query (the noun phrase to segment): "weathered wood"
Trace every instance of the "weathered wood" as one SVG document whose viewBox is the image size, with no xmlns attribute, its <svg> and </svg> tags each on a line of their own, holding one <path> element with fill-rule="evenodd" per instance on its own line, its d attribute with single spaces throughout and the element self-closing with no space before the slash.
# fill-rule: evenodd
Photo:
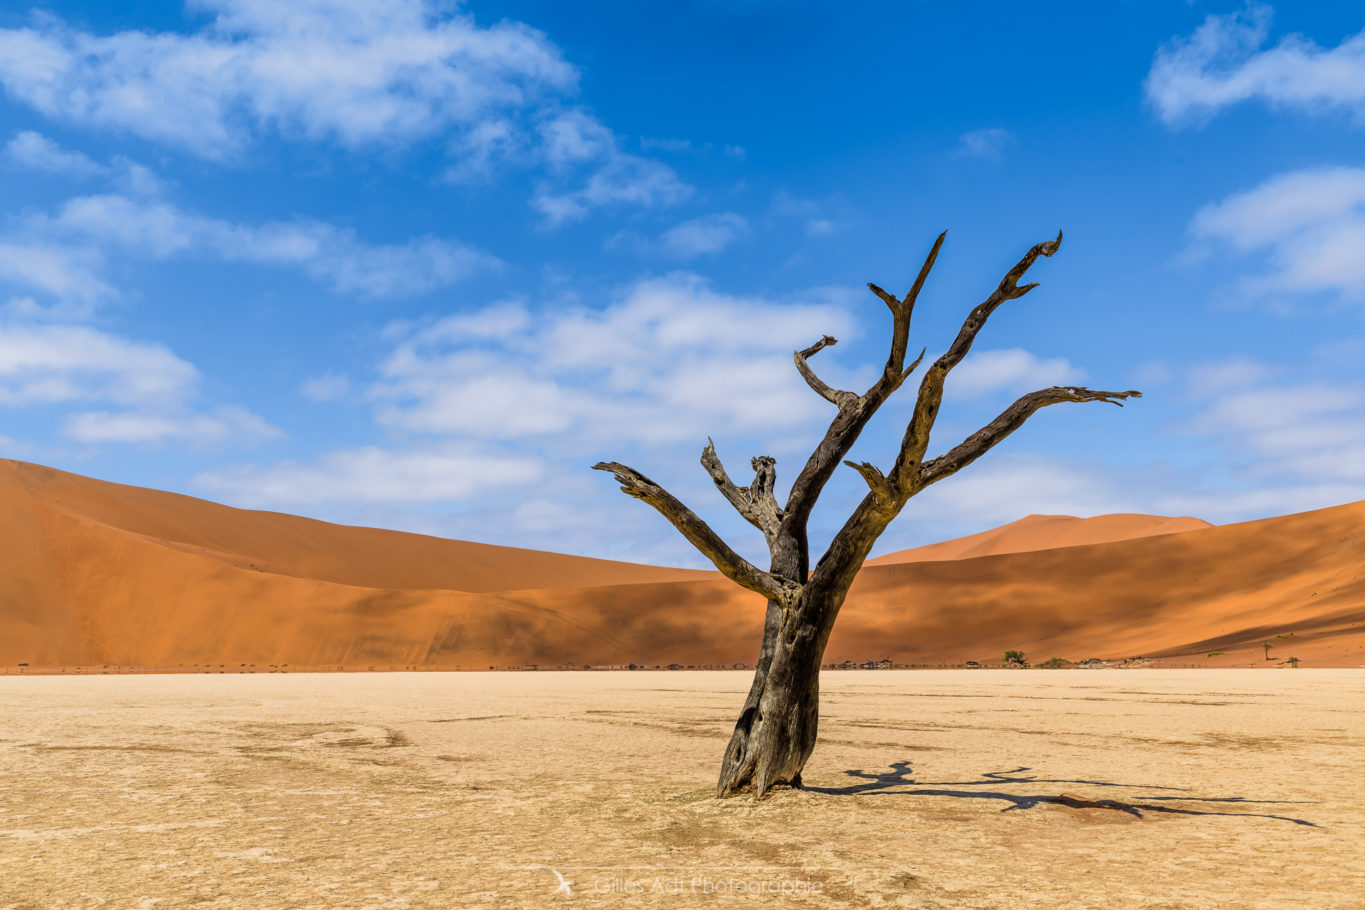
<svg viewBox="0 0 1365 910">
<path fill-rule="evenodd" d="M 767 456 L 757 456 L 751 463 L 755 471 L 755 478 L 748 488 L 742 488 L 731 481 L 715 450 L 713 441 L 708 438 L 708 443 L 701 456 L 701 462 L 712 478 L 717 488 L 741 516 L 763 532 L 770 545 L 776 536 L 780 524 L 781 512 L 774 495 L 775 479 L 775 460 Z"/>
<path fill-rule="evenodd" d="M 790 603 L 799 594 L 800 586 L 759 569 L 732 550 L 703 520 L 660 486 L 633 468 L 614 462 L 603 462 L 593 465 L 593 469 L 611 472 L 621 484 L 622 491 L 651 505 L 658 511 L 728 578 L 740 585 L 781 603 Z"/>
<path fill-rule="evenodd" d="M 866 392 L 840 407 L 821 441 L 794 482 L 784 510 L 784 528 L 804 539 L 809 515 L 824 486 L 856 442 L 862 430 L 881 406 L 900 386 L 919 364 L 918 358 L 908 369 L 905 364 L 911 320 L 916 302 L 946 237 L 946 230 L 936 238 L 909 292 L 901 301 L 870 282 L 868 287 L 886 303 L 893 317 L 890 347 L 883 374 Z M 807 567 L 803 564 L 801 576 L 803 582 Z"/>
<path fill-rule="evenodd" d="M 863 477 L 873 494 L 883 501 L 890 502 L 895 497 L 895 492 L 879 469 L 868 462 L 856 463 L 852 461 L 845 461 L 844 464 L 857 470 Z"/>
<path fill-rule="evenodd" d="M 793 356 L 795 364 L 800 374 L 812 390 L 841 409 L 852 405 L 858 396 L 851 392 L 831 388 L 818 377 L 808 363 L 808 358 L 824 348 L 836 344 L 838 340 L 826 334 L 816 343 L 805 349 L 794 352 Z"/>
<path fill-rule="evenodd" d="M 1023 296 L 1038 286 L 1036 282 L 1020 287 L 1017 283 L 1039 257 L 1051 257 L 1059 248 L 1063 234 L 1060 230 L 1055 239 L 1035 245 L 1006 274 L 994 292 L 968 314 L 950 348 L 927 370 L 920 387 L 912 417 L 907 426 L 898 458 L 889 476 L 893 483 L 910 491 L 918 475 L 918 468 L 928 444 L 931 430 L 937 417 L 947 375 L 968 353 L 976 336 L 996 309 L 1005 302 Z"/>
<path fill-rule="evenodd" d="M 1074 387 L 1043 389 L 1021 397 L 991 422 L 942 455 L 925 462 L 924 455 L 940 407 L 946 375 L 963 359 L 991 314 L 1006 301 L 1021 298 L 1038 284 L 1017 284 L 1038 258 L 1054 255 L 1062 237 L 1033 246 L 1006 274 L 992 294 L 968 314 L 952 344 L 925 373 L 893 467 L 887 475 L 870 463 L 844 460 L 868 421 L 919 365 L 924 355 L 905 365 L 912 312 L 947 234 L 938 236 L 909 292 L 901 300 L 874 284 L 867 285 L 892 313 L 891 344 L 883 374 L 861 395 L 831 388 L 815 374 L 807 359 L 837 342 L 829 335 L 793 355 L 797 370 L 813 391 L 836 405 L 837 413 L 794 482 L 784 507 L 775 499 L 775 461 L 764 455 L 751 460 L 756 475 L 747 489 L 730 480 L 710 440 L 700 459 L 719 491 L 744 518 L 764 532 L 772 560 L 766 573 L 736 555 L 701 519 L 640 472 L 613 462 L 593 466 L 614 473 L 625 492 L 654 506 L 730 579 L 769 598 L 754 679 L 723 757 L 716 793 L 723 797 L 751 789 L 760 797 L 776 785 L 800 786 L 802 771 L 814 748 L 818 729 L 819 669 L 832 628 L 852 582 L 878 538 L 915 493 L 971 464 L 1025 423 L 1038 409 L 1055 403 L 1100 401 L 1115 404 L 1141 395 L 1137 391 L 1113 392 Z M 810 570 L 807 526 L 812 507 L 840 462 L 860 472 L 869 488 L 814 569 Z"/>
<path fill-rule="evenodd" d="M 945 454 L 923 463 L 920 468 L 919 489 L 932 484 L 956 472 L 974 461 L 1017 429 L 1034 413 L 1043 407 L 1057 403 L 1097 401 L 1111 403 L 1121 407 L 1124 399 L 1141 397 L 1141 393 L 1135 390 L 1120 392 L 1093 390 L 1080 387 L 1054 387 L 1028 393 L 1017 400 L 991 422 Z"/>
</svg>

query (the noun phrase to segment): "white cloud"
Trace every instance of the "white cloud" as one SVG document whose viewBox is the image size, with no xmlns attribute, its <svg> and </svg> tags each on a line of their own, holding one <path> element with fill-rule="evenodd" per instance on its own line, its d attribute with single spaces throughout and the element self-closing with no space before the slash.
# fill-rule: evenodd
<svg viewBox="0 0 1365 910">
<path fill-rule="evenodd" d="M 329 372 L 321 376 L 315 377 L 304 382 L 301 386 L 300 390 L 304 397 L 315 402 L 325 402 L 341 400 L 349 395 L 351 388 L 350 380 L 345 376 Z"/>
<path fill-rule="evenodd" d="M 246 144 L 255 128 L 271 126 L 285 136 L 335 140 L 349 146 L 408 143 L 480 123 L 493 112 L 527 106 L 545 94 L 572 90 L 577 75 L 543 34 L 511 21 L 480 29 L 468 15 L 440 16 L 441 5 L 414 0 L 374 3 L 334 0 L 282 4 L 263 0 L 200 0 L 192 5 L 215 16 L 211 25 L 193 34 L 132 31 L 103 36 L 80 31 L 51 16 L 36 17 L 30 29 L 0 29 L 0 81 L 11 96 L 56 119 L 99 128 L 116 128 L 210 158 L 229 157 Z"/>
<path fill-rule="evenodd" d="M 791 352 L 828 333 L 847 336 L 856 326 L 845 305 L 828 301 L 786 304 L 729 296 L 712 291 L 695 275 L 675 275 L 636 283 L 603 310 L 551 305 L 532 316 L 518 303 L 501 303 L 475 314 L 460 315 L 402 335 L 371 392 L 383 423 L 409 430 L 494 439 L 532 437 L 541 443 L 581 450 L 601 442 L 699 439 L 710 433 L 763 431 L 803 424 L 824 414 L 828 405 L 805 388 L 791 362 Z M 833 360 L 821 366 L 832 382 L 850 378 Z"/>
<path fill-rule="evenodd" d="M 48 138 L 34 131 L 20 131 L 5 147 L 1 155 L 13 167 L 65 175 L 77 178 L 102 178 L 126 192 L 139 196 L 159 196 L 165 189 L 163 181 L 150 168 L 122 156 L 114 156 L 109 164 L 102 164 L 77 151 L 65 148 Z"/>
<path fill-rule="evenodd" d="M 844 212 L 847 208 L 847 202 L 840 196 L 836 195 L 822 202 L 794 196 L 784 190 L 780 190 L 774 194 L 770 210 L 771 215 L 778 218 L 798 220 L 802 223 L 808 236 L 822 236 L 831 234 L 845 226 L 848 220 Z M 840 214 L 831 214 L 831 210 L 837 210 Z"/>
<path fill-rule="evenodd" d="M 541 124 L 539 130 L 543 154 L 548 163 L 555 167 L 561 167 L 589 160 L 599 159 L 615 151 L 617 139 L 608 128 L 594 117 L 580 110 L 571 110 L 559 114 Z"/>
<path fill-rule="evenodd" d="M 726 212 L 701 216 L 681 223 L 663 233 L 660 238 L 661 249 L 668 255 L 682 259 L 691 259 L 699 256 L 718 252 L 748 232 L 748 221 L 738 214 Z"/>
<path fill-rule="evenodd" d="M 412 295 L 455 283 L 477 270 L 496 266 L 499 262 L 487 254 L 453 242 L 430 236 L 412 239 L 403 244 L 366 244 L 350 230 L 311 220 L 244 225 L 191 213 L 169 203 L 110 194 L 70 199 L 55 217 L 32 218 L 28 224 L 28 233 L 43 233 L 67 242 L 75 240 L 93 242 L 97 247 L 129 249 L 155 259 L 192 254 L 225 260 L 294 267 L 341 292 L 376 297 Z M 0 247 L 0 272 L 4 269 L 4 252 Z"/>
<path fill-rule="evenodd" d="M 290 461 L 268 466 L 241 465 L 199 474 L 191 481 L 196 487 L 244 506 L 313 505 L 329 503 L 401 503 L 420 504 L 438 501 L 461 501 L 486 495 L 498 488 L 536 483 L 544 472 L 544 464 L 535 457 L 463 444 L 441 444 L 397 450 L 371 447 L 332 452 L 308 463 Z"/>
<path fill-rule="evenodd" d="M 1251 3 L 1241 12 L 1229 15 L 1211 15 L 1187 38 L 1175 39 L 1159 49 L 1145 83 L 1146 95 L 1164 121 L 1173 125 L 1209 117 L 1224 107 L 1257 98 L 1277 107 L 1293 107 L 1311 111 L 1342 109 L 1365 115 L 1365 30 L 1345 40 L 1335 48 L 1323 48 L 1301 35 L 1288 35 L 1272 48 L 1260 49 L 1267 39 L 1272 11 L 1268 5 Z"/>
<path fill-rule="evenodd" d="M 197 380 L 196 368 L 161 345 L 126 339 L 83 326 L 63 325 L 9 325 L 0 325 L 0 403 L 12 406 L 59 402 L 100 400 L 126 404 L 160 404 L 181 400 Z"/>
<path fill-rule="evenodd" d="M 132 411 L 122 412 L 88 412 L 71 415 L 65 422 L 62 434 L 76 441 L 89 444 L 109 443 L 157 444 L 172 440 L 201 444 L 221 441 L 230 438 L 237 442 L 283 436 L 282 432 L 256 415 L 237 407 L 222 407 L 208 414 L 180 413 L 167 414 Z"/>
<path fill-rule="evenodd" d="M 647 137 L 641 137 L 640 142 L 640 148 L 647 151 L 654 150 L 673 152 L 690 152 L 696 150 L 691 141 L 684 139 L 671 139 Z"/>
<path fill-rule="evenodd" d="M 1169 362 L 1163 359 L 1157 359 L 1144 362 L 1131 369 L 1129 375 L 1131 382 L 1141 389 L 1147 389 L 1151 387 L 1165 384 L 1171 381 L 1175 374 Z"/>
<path fill-rule="evenodd" d="M 155 172 L 147 167 L 122 156 L 115 156 L 107 171 L 112 173 L 112 183 L 124 192 L 137 196 L 149 197 L 163 194 L 167 188 L 166 182 Z"/>
<path fill-rule="evenodd" d="M 1189 369 L 1189 387 L 1192 394 L 1205 397 L 1256 384 L 1272 375 L 1274 369 L 1264 362 L 1245 356 L 1236 356 L 1195 365 Z"/>
<path fill-rule="evenodd" d="M 104 260 L 95 250 L 70 248 L 57 243 L 28 240 L 6 241 L 0 238 L 0 280 L 44 291 L 66 304 L 82 310 L 113 294 L 114 290 L 101 276 Z"/>
<path fill-rule="evenodd" d="M 547 164 L 553 177 L 531 202 L 550 227 L 578 219 L 599 207 L 669 205 L 686 197 L 692 189 L 663 163 L 623 152 L 616 134 L 585 110 L 565 106 L 577 88 L 577 72 L 543 34 L 513 21 L 482 27 L 441 0 L 310 0 L 306 3 L 278 3 L 271 0 L 194 0 L 190 5 L 214 16 L 210 24 L 193 33 L 127 31 L 105 36 L 84 32 L 51 15 L 36 15 L 29 29 L 0 29 L 0 83 L 10 96 L 55 119 L 101 130 L 120 130 L 213 160 L 237 159 L 265 131 L 296 141 L 334 142 L 351 149 L 404 148 L 425 141 L 440 141 L 450 158 L 439 176 L 454 183 L 486 179 L 498 163 Z"/>
<path fill-rule="evenodd" d="M 929 488 L 914 498 L 907 508 L 907 518 L 913 512 L 914 519 L 957 528 L 985 529 L 1016 520 L 1030 514 L 1059 514 L 1085 516 L 1142 510 L 1141 495 L 1121 488 L 1111 473 L 1092 465 L 1083 465 L 1067 460 L 1032 454 L 1001 453 L 994 454 Z"/>
<path fill-rule="evenodd" d="M 1014 135 L 1004 128 L 994 127 L 974 130 L 962 134 L 954 154 L 959 157 L 966 157 L 984 159 L 1000 159 L 1004 147 L 1014 140 Z"/>
<path fill-rule="evenodd" d="M 528 140 L 511 120 L 501 117 L 494 117 L 473 125 L 449 142 L 449 152 L 454 161 L 441 172 L 440 179 L 451 183 L 468 184 L 488 181 L 499 163 L 527 157 Z"/>
<path fill-rule="evenodd" d="M 78 177 L 89 177 L 104 173 L 106 169 L 82 153 L 66 149 L 44 136 L 34 131 L 21 131 L 5 146 L 4 155 L 9 162 L 20 167 L 54 173 L 63 173 Z"/>
<path fill-rule="evenodd" d="M 1218 438 L 1225 448 L 1255 462 L 1254 472 L 1316 480 L 1341 479 L 1365 480 L 1365 389 L 1357 385 L 1344 386 L 1307 383 L 1294 385 L 1245 388 L 1219 395 L 1188 424 L 1191 430 Z"/>
<path fill-rule="evenodd" d="M 1270 178 L 1258 186 L 1202 208 L 1193 219 L 1190 232 L 1197 240 L 1224 243 L 1239 253 L 1264 253 L 1272 269 L 1248 280 L 1244 286 L 1252 293 L 1335 291 L 1357 296 L 1365 289 L 1365 193 L 1365 168 L 1338 167 L 1295 171 Z"/>
<path fill-rule="evenodd" d="M 207 413 L 198 413 L 189 406 L 200 378 L 197 369 L 161 344 L 128 339 L 81 325 L 0 323 L 0 407 L 55 406 L 101 402 L 119 405 L 124 410 L 74 413 L 66 416 L 61 434 L 80 443 L 157 443 L 174 440 L 200 444 L 225 441 L 246 442 L 281 435 L 280 431 L 245 409 L 224 406 Z"/>
<path fill-rule="evenodd" d="M 1063 357 L 1042 359 L 1023 349 L 1008 349 L 973 351 L 949 374 L 945 388 L 954 395 L 975 396 L 998 390 L 1007 390 L 1020 393 L 1044 387 L 1075 384 L 1084 379 L 1085 373 Z"/>
<path fill-rule="evenodd" d="M 1312 380 L 1275 384 L 1272 379 L 1282 371 L 1242 358 L 1192 367 L 1190 387 L 1203 400 L 1199 410 L 1176 428 L 1215 451 L 1223 475 L 1216 484 L 1154 490 L 1151 499 L 1167 508 L 1183 508 L 1214 521 L 1240 520 L 1326 507 L 1365 498 L 1365 386 L 1358 382 L 1327 382 Z M 1199 381 L 1207 375 L 1236 380 L 1210 386 Z"/>
<path fill-rule="evenodd" d="M 623 206 L 654 207 L 673 205 L 688 198 L 693 191 L 692 187 L 681 181 L 673 170 L 660 162 L 620 152 L 612 144 L 606 154 L 605 160 L 590 174 L 579 189 L 564 191 L 543 187 L 533 199 L 531 204 L 543 217 L 546 226 L 555 227 L 585 218 L 593 209 Z"/>
</svg>

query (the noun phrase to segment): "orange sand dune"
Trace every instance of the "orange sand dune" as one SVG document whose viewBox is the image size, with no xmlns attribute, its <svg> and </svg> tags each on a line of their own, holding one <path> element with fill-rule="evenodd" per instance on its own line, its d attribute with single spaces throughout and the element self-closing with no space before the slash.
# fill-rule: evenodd
<svg viewBox="0 0 1365 910">
<path fill-rule="evenodd" d="M 640 566 L 340 526 L 280 514 L 242 511 L 182 496 L 110 484 L 23 463 L 0 461 L 0 667 L 128 667 L 178 669 L 432 667 L 751 663 L 757 652 L 763 604 L 713 573 Z M 829 660 L 890 658 L 898 663 L 933 664 L 998 661 L 1005 648 L 1024 649 L 1032 659 L 1149 656 L 1184 664 L 1272 666 L 1260 644 L 1271 641 L 1271 658 L 1299 657 L 1308 667 L 1365 665 L 1365 502 L 1295 516 L 1040 550 L 1020 530 L 1029 520 L 981 536 L 954 558 L 870 566 L 860 575 L 830 642 Z M 965 557 L 993 533 L 1020 552 Z M 1190 520 L 1124 516 L 1107 524 L 1140 528 Z M 1111 533 L 1100 528 L 1055 537 L 1067 541 Z"/>
<path fill-rule="evenodd" d="M 395 589 L 446 589 L 475 592 L 547 587 L 600 585 L 652 581 L 683 581 L 707 577 L 703 571 L 655 567 L 474 543 L 385 530 L 341 526 L 280 513 L 240 510 L 177 494 L 104 482 L 24 462 L 0 460 L 0 510 L 12 506 L 58 513 L 146 539 L 152 543 L 255 571 L 362 586 Z"/>
<path fill-rule="evenodd" d="M 1213 527 L 1208 522 L 1192 517 L 1168 517 L 1134 514 L 1112 514 L 1086 518 L 1058 515 L 1031 515 L 995 529 L 944 542 L 896 552 L 869 560 L 867 565 L 891 565 L 909 562 L 950 560 L 1111 542 Z"/>
</svg>

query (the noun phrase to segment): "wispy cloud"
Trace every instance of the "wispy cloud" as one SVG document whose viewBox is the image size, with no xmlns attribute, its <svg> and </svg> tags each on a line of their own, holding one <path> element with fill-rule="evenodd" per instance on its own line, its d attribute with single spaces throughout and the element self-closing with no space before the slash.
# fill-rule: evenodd
<svg viewBox="0 0 1365 910">
<path fill-rule="evenodd" d="M 486 179 L 500 163 L 548 167 L 552 174 L 531 202 L 550 227 L 580 219 L 598 207 L 667 205 L 685 198 L 692 190 L 664 163 L 623 151 L 618 137 L 591 114 L 571 105 L 578 73 L 542 33 L 510 20 L 483 28 L 442 1 L 403 0 L 381 3 L 334 0 L 282 4 L 252 0 L 197 0 L 193 5 L 215 17 L 196 33 L 127 31 L 105 36 L 82 31 L 51 15 L 36 16 L 28 29 L 0 29 L 0 83 L 10 95 L 53 119 L 98 130 L 125 132 L 211 160 L 238 161 L 267 133 L 292 141 L 337 144 L 348 149 L 407 148 L 423 142 L 439 142 L 449 154 L 438 175 L 454 183 Z M 16 153 L 72 172 L 83 164 L 26 134 Z"/>
<path fill-rule="evenodd" d="M 681 274 L 638 282 L 603 309 L 547 306 L 533 314 L 522 303 L 505 303 L 401 333 L 372 391 L 382 423 L 410 431 L 495 439 L 530 438 L 565 451 L 587 451 L 598 445 L 703 438 L 709 433 L 749 433 L 802 424 L 823 414 L 824 403 L 803 385 L 791 363 L 791 353 L 827 332 L 848 335 L 856 326 L 843 300 L 817 299 L 782 303 L 718 294 L 697 276 Z M 837 361 L 824 365 L 838 379 Z"/>
<path fill-rule="evenodd" d="M 284 436 L 283 432 L 253 413 L 237 407 L 221 407 L 207 413 L 160 414 L 141 412 L 90 412 L 74 414 L 65 421 L 63 435 L 78 442 L 90 444 L 112 443 L 155 444 L 176 441 L 199 445 L 217 443 L 230 438 L 238 442 Z"/>
<path fill-rule="evenodd" d="M 1335 291 L 1351 297 L 1365 298 L 1365 168 L 1341 167 L 1295 171 L 1273 177 L 1257 186 L 1200 209 L 1191 223 L 1191 234 L 1199 242 L 1224 244 L 1240 254 L 1257 253 L 1270 264 L 1270 269 L 1243 280 L 1243 290 L 1258 295 L 1294 292 Z"/>
<path fill-rule="evenodd" d="M 338 401 L 348 396 L 351 391 L 351 382 L 346 376 L 329 372 L 323 375 L 306 380 L 300 387 L 301 394 L 310 401 L 319 402 Z"/>
<path fill-rule="evenodd" d="M 999 390 L 1021 393 L 1044 387 L 1076 384 L 1084 379 L 1086 373 L 1062 357 L 1043 359 L 1021 348 L 973 351 L 949 375 L 945 388 L 954 395 L 975 396 Z"/>
<path fill-rule="evenodd" d="M 181 400 L 198 378 L 194 367 L 161 345 L 130 340 L 84 326 L 44 324 L 30 325 L 0 324 L 0 402 L 10 406 L 69 401 L 111 401 L 121 404 L 156 404 Z"/>
<path fill-rule="evenodd" d="M 973 130 L 962 134 L 954 152 L 954 156 L 983 159 L 999 159 L 1002 155 L 1004 148 L 1014 140 L 1013 134 L 1004 128 L 993 127 Z"/>
<path fill-rule="evenodd" d="M 10 240 L 0 239 L 0 281 L 48 294 L 70 310 L 87 310 L 100 301 L 113 296 L 114 288 L 103 278 L 104 258 L 94 249 L 70 247 L 59 242 L 28 239 L 16 237 Z"/>
<path fill-rule="evenodd" d="M 1178 425 L 1179 432 L 1202 439 L 1222 456 L 1229 474 L 1216 489 L 1158 490 L 1155 495 L 1184 502 L 1215 520 L 1236 520 L 1325 507 L 1365 498 L 1365 383 L 1304 378 L 1285 382 L 1271 365 L 1256 364 L 1261 369 L 1246 369 L 1253 361 L 1199 365 L 1191 369 L 1191 388 L 1198 397 L 1198 411 Z M 1198 381 L 1212 368 L 1223 373 L 1231 365 L 1238 382 L 1210 389 Z"/>
<path fill-rule="evenodd" d="M 621 152 L 613 137 L 600 162 L 596 163 L 578 188 L 569 190 L 547 184 L 532 198 L 532 205 L 542 216 L 546 226 L 552 228 L 585 218 L 595 209 L 628 206 L 645 208 L 670 206 L 687 199 L 694 189 L 681 180 L 672 168 L 657 161 Z"/>
<path fill-rule="evenodd" d="M 66 149 L 44 136 L 34 131 L 21 131 L 4 148 L 4 158 L 12 164 L 30 169 L 71 175 L 77 177 L 89 177 L 106 173 L 106 168 L 82 153 Z"/>
<path fill-rule="evenodd" d="M 1365 30 L 1347 39 L 1335 48 L 1323 48 L 1302 35 L 1288 35 L 1272 48 L 1262 48 L 1268 36 L 1273 11 L 1266 4 L 1252 3 L 1239 13 L 1209 16 L 1189 37 L 1175 39 L 1159 48 L 1145 84 L 1146 96 L 1164 122 L 1171 125 L 1200 121 L 1231 105 L 1257 99 L 1275 106 L 1311 111 L 1344 110 L 1365 116 Z"/>
<path fill-rule="evenodd" d="M 333 140 L 349 146 L 405 144 L 483 122 L 493 112 L 527 105 L 542 94 L 572 90 L 577 74 L 542 33 L 510 21 L 482 29 L 467 15 L 441 15 L 439 5 L 413 0 L 373 3 L 332 0 L 289 4 L 244 0 L 199 0 L 193 5 L 214 15 L 210 25 L 192 34 L 132 31 L 100 36 L 72 27 L 53 16 L 36 17 L 30 28 L 0 30 L 0 79 L 11 96 L 54 118 L 83 125 L 117 129 L 212 159 L 231 157 L 249 143 L 254 132 L 264 126 L 288 137 Z"/>
<path fill-rule="evenodd" d="M 456 443 L 434 443 L 399 449 L 368 447 L 336 451 L 309 462 L 288 461 L 272 465 L 237 465 L 201 473 L 192 480 L 193 486 L 245 506 L 314 505 L 339 502 L 421 504 L 444 501 L 460 501 L 487 494 L 497 488 L 533 484 L 541 478 L 545 467 L 540 459 L 491 447 Z"/>
<path fill-rule="evenodd" d="M 700 256 L 719 252 L 748 233 L 748 220 L 736 213 L 725 212 L 701 216 L 683 222 L 664 232 L 660 237 L 660 247 L 665 254 L 678 259 L 692 259 Z"/>
<path fill-rule="evenodd" d="M 62 435 L 79 443 L 159 443 L 173 440 L 201 444 L 230 440 L 239 443 L 281 435 L 280 431 L 249 411 L 229 406 L 202 413 L 191 406 L 200 380 L 197 369 L 162 345 L 120 337 L 87 326 L 45 323 L 27 324 L 13 322 L 0 324 L 0 407 L 83 406 L 101 403 L 118 405 L 124 410 L 71 413 L 63 420 Z"/>
<path fill-rule="evenodd" d="M 996 526 L 1032 514 L 1058 514 L 1088 516 L 1138 510 L 1143 499 L 1114 482 L 1111 474 L 1075 460 L 1004 451 L 927 490 L 915 498 L 912 506 L 917 520 L 952 529 L 951 534 Z"/>
<path fill-rule="evenodd" d="M 836 195 L 822 201 L 798 197 L 784 190 L 780 190 L 774 194 L 769 213 L 775 218 L 796 220 L 803 224 L 805 234 L 812 237 L 832 234 L 847 226 L 849 219 L 847 215 L 848 203 L 842 196 Z"/>
<path fill-rule="evenodd" d="M 0 272 L 63 296 L 93 296 L 109 288 L 93 276 L 107 251 L 116 250 L 155 259 L 195 257 L 296 268 L 339 292 L 377 298 L 417 294 L 456 283 L 479 270 L 498 267 L 498 261 L 490 255 L 455 242 L 431 236 L 415 238 L 400 244 L 368 244 L 352 231 L 314 220 L 242 224 L 192 213 L 168 202 L 108 194 L 69 199 L 54 216 L 30 216 L 23 227 L 25 236 L 43 238 L 53 262 L 45 265 L 16 253 L 8 258 L 0 246 Z M 62 278 L 55 259 L 84 260 L 86 277 Z"/>
<path fill-rule="evenodd" d="M 696 150 L 696 146 L 688 139 L 643 137 L 639 140 L 641 149 L 646 151 L 689 152 Z"/>
<path fill-rule="evenodd" d="M 165 182 L 148 167 L 117 154 L 107 163 L 101 163 L 78 151 L 64 147 L 46 136 L 31 130 L 18 132 L 7 144 L 0 154 L 0 160 L 11 169 L 23 169 L 61 175 L 75 179 L 101 178 L 110 185 L 137 196 L 157 196 L 165 190 Z"/>
</svg>

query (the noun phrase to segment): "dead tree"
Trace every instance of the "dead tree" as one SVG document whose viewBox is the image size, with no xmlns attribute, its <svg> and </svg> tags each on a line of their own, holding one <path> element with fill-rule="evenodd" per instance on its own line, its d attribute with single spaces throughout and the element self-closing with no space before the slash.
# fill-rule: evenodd
<svg viewBox="0 0 1365 910">
<path fill-rule="evenodd" d="M 1120 402 L 1141 393 L 1100 391 L 1077 387 L 1053 387 L 1024 395 L 983 428 L 941 456 L 924 458 L 949 372 L 962 361 L 990 315 L 1007 301 L 1022 297 L 1038 285 L 1018 283 L 1039 256 L 1050 257 L 1058 250 L 1062 237 L 1033 246 L 1006 274 L 992 294 L 969 313 L 950 348 L 929 367 L 920 384 L 917 400 L 893 465 L 885 473 L 872 464 L 843 461 L 868 421 L 917 367 L 925 354 L 906 364 L 912 310 L 947 234 L 939 235 L 908 293 L 900 299 L 874 284 L 867 285 L 890 309 L 893 321 L 889 354 L 881 377 L 863 394 L 831 388 L 811 368 L 808 358 L 837 341 L 828 335 L 793 355 L 797 369 L 810 388 L 837 408 L 829 428 L 793 483 L 784 505 L 775 496 L 775 460 L 764 455 L 751 460 L 755 476 L 746 488 L 732 482 L 709 440 L 700 460 L 720 492 L 744 518 L 764 533 L 772 559 L 766 572 L 740 556 L 698 516 L 663 488 L 633 468 L 611 461 L 593 467 L 614 474 L 624 492 L 653 506 L 730 580 L 767 598 L 764 634 L 755 677 L 723 759 L 716 793 L 724 797 L 752 787 L 760 797 L 775 785 L 800 786 L 802 770 L 813 750 L 817 733 L 819 672 L 825 647 L 850 585 L 880 535 L 913 495 L 969 465 L 1025 423 L 1041 407 L 1064 402 Z M 807 526 L 816 499 L 841 461 L 858 472 L 870 488 L 814 567 L 810 567 Z"/>
</svg>

